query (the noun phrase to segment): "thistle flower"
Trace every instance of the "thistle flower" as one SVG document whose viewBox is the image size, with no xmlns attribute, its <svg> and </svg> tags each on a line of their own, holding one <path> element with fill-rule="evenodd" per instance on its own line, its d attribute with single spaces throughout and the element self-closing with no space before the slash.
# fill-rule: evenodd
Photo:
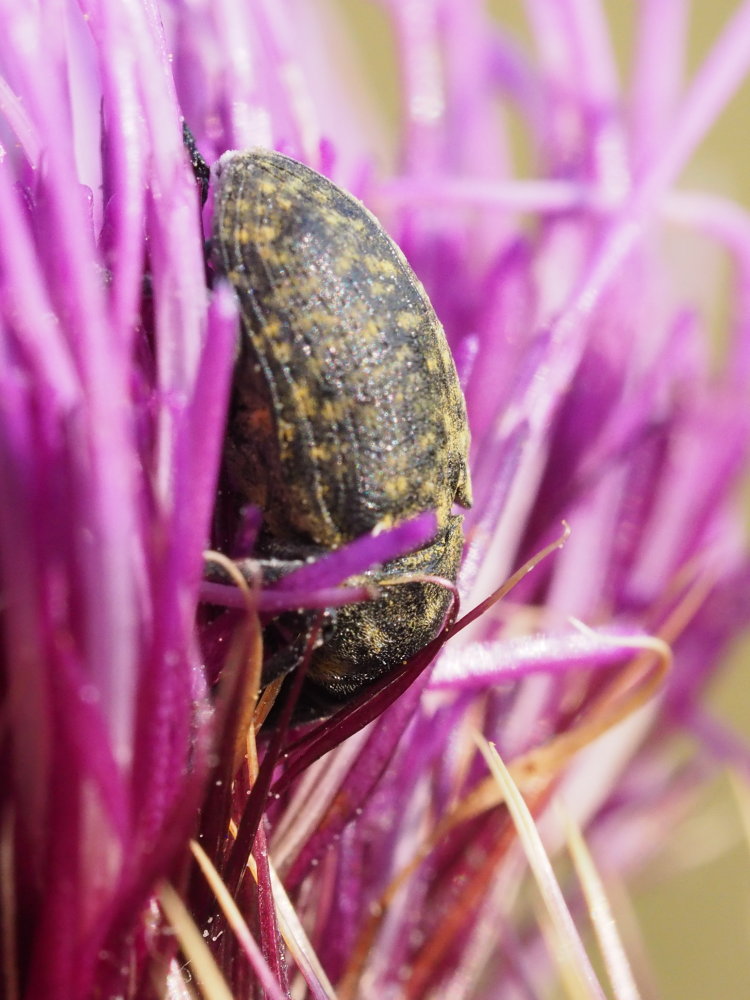
<svg viewBox="0 0 750 1000">
<path fill-rule="evenodd" d="M 679 46 L 667 53 L 661 39 L 683 35 L 685 7 L 651 0 L 640 7 L 631 82 L 620 89 L 602 10 L 597 2 L 527 3 L 531 44 L 527 52 L 473 2 L 386 3 L 400 58 L 403 114 L 399 155 L 386 167 L 376 118 L 345 84 L 341 26 L 325 4 L 43 1 L 31 6 L 0 0 L 2 378 L 0 544 L 3 602 L 1 847 L 3 986 L 8 997 L 185 996 L 173 935 L 183 898 L 236 995 L 331 995 L 415 997 L 539 996 L 550 968 L 539 960 L 540 926 L 514 904 L 524 880 L 506 808 L 475 744 L 478 731 L 497 744 L 539 820 L 560 789 L 604 870 L 627 876 L 656 849 L 650 817 L 675 815 L 712 758 L 748 756 L 706 713 L 701 699 L 727 645 L 747 622 L 748 559 L 736 497 L 748 451 L 750 218 L 721 196 L 674 189 L 675 179 L 750 67 L 750 3 L 741 3 L 693 80 L 682 88 Z M 472 432 L 473 508 L 468 512 L 460 607 L 472 610 L 520 567 L 560 539 L 565 519 L 571 536 L 484 614 L 405 668 L 393 703 L 388 689 L 282 748 L 283 727 L 261 729 L 260 765 L 237 752 L 255 706 L 247 669 L 260 663 L 258 610 L 334 603 L 331 587 L 418 542 L 424 523 L 365 539 L 307 568 L 288 592 L 261 581 L 231 638 L 199 609 L 237 331 L 236 305 L 226 285 L 207 289 L 198 187 L 182 142 L 183 117 L 209 162 L 230 149 L 273 146 L 329 175 L 375 210 L 419 274 L 445 327 L 464 388 Z M 676 226 L 724 248 L 732 266 L 729 345 L 717 363 L 709 359 L 709 333 L 687 277 L 673 266 L 661 237 Z M 219 869 L 258 943 L 208 891 L 186 848 L 193 832 Z M 532 156 L 528 176 L 516 177 L 497 104 L 518 111 Z M 675 764 L 671 741 L 686 730 L 703 740 L 699 758 Z"/>
</svg>

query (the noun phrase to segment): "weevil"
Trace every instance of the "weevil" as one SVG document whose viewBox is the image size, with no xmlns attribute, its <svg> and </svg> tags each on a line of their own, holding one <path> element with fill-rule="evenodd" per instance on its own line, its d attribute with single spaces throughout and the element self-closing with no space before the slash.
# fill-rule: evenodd
<svg viewBox="0 0 750 1000">
<path fill-rule="evenodd" d="M 472 505 L 467 458 L 469 435 L 465 404 L 445 334 L 423 288 L 398 247 L 362 203 L 313 169 L 271 150 L 224 154 L 217 167 L 211 255 L 213 269 L 230 282 L 239 300 L 241 327 L 224 448 L 224 477 L 240 503 L 259 505 L 264 519 L 255 555 L 275 577 L 369 532 L 391 527 L 424 511 L 435 511 L 438 529 L 432 542 L 365 575 L 375 583 L 388 583 L 415 572 L 456 580 L 463 544 L 462 517 L 453 507 Z M 448 589 L 425 581 L 384 587 L 378 599 L 337 609 L 313 655 L 302 695 L 302 715 L 323 716 L 422 649 L 438 633 L 452 599 Z M 288 615 L 273 626 L 288 638 L 301 628 L 301 616 Z"/>
</svg>

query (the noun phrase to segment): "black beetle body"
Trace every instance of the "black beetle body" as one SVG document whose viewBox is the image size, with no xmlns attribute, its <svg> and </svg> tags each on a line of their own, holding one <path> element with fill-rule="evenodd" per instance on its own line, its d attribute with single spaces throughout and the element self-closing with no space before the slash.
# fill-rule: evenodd
<svg viewBox="0 0 750 1000">
<path fill-rule="evenodd" d="M 309 557 L 338 547 L 369 531 L 387 528 L 427 510 L 436 511 L 439 532 L 430 544 L 367 574 L 376 584 L 416 572 L 456 579 L 463 543 L 461 517 L 452 513 L 454 503 L 469 507 L 471 494 L 467 463 L 469 438 L 464 401 L 443 330 L 423 289 L 399 249 L 360 202 L 311 169 L 274 151 L 255 150 L 224 155 L 219 165 L 213 229 L 213 267 L 231 282 L 241 304 L 242 336 L 235 370 L 224 457 L 226 478 L 240 500 L 261 506 L 265 519 L 257 554 L 270 565 L 292 568 Z M 385 588 L 378 600 L 339 608 L 322 644 L 314 653 L 303 696 L 310 715 L 324 714 L 419 651 L 438 633 L 451 600 L 450 592 L 434 584 L 414 582 Z"/>
</svg>

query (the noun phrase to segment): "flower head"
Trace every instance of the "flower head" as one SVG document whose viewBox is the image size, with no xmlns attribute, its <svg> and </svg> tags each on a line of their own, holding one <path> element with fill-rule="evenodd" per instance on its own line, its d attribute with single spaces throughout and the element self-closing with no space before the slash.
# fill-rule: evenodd
<svg viewBox="0 0 750 1000">
<path fill-rule="evenodd" d="M 675 189 L 675 180 L 750 66 L 750 4 L 741 4 L 688 88 L 656 39 L 677 34 L 680 5 L 641 5 L 631 83 L 620 89 L 603 12 L 597 3 L 527 4 L 531 44 L 525 50 L 475 5 L 446 1 L 385 4 L 400 58 L 402 113 L 399 154 L 386 167 L 378 119 L 345 82 L 341 25 L 324 4 L 43 2 L 33 6 L 2 0 L 0 214 L 1 415 L 0 554 L 3 594 L 2 848 L 5 980 L 9 996 L 179 995 L 173 899 L 157 880 L 176 883 L 238 996 L 258 980 L 270 996 L 288 995 L 290 954 L 312 996 L 327 996 L 327 979 L 345 996 L 498 996 L 523 979 L 540 943 L 538 926 L 512 909 L 522 880 L 507 811 L 475 745 L 476 731 L 496 743 L 538 817 L 561 788 L 605 871 L 630 872 L 653 852 L 647 813 L 676 804 L 697 763 L 671 763 L 669 738 L 688 728 L 718 757 L 731 745 L 701 708 L 701 694 L 747 616 L 748 559 L 736 495 L 748 452 L 750 218 L 718 195 Z M 475 608 L 520 567 L 533 565 L 504 601 L 454 625 L 383 688 L 290 743 L 278 719 L 247 745 L 262 655 L 258 614 L 339 603 L 338 583 L 423 543 L 433 528 L 429 516 L 325 556 L 277 584 L 267 578 L 234 600 L 240 611 L 220 617 L 198 606 L 216 584 L 201 584 L 203 550 L 222 539 L 213 516 L 238 324 L 232 289 L 218 279 L 207 287 L 204 248 L 216 175 L 205 211 L 183 140 L 183 118 L 210 163 L 232 148 L 275 147 L 331 177 L 375 210 L 420 277 L 446 330 L 468 406 L 474 505 L 464 516 L 466 543 L 459 585 L 462 613 Z M 732 266 L 729 344 L 717 361 L 688 274 L 675 266 L 662 241 L 674 228 L 720 244 Z M 186 845 L 195 830 L 257 935 L 256 951 L 190 867 Z M 513 107 L 523 126 L 532 164 L 519 178 L 498 108 Z M 248 513 L 231 542 L 251 556 L 260 518 Z"/>
</svg>

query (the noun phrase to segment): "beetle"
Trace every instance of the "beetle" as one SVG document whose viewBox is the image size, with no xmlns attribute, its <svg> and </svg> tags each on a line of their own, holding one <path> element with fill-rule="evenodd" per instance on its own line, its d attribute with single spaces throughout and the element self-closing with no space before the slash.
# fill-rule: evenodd
<svg viewBox="0 0 750 1000">
<path fill-rule="evenodd" d="M 264 518 L 256 550 L 261 566 L 276 577 L 367 532 L 383 530 L 430 509 L 436 513 L 438 531 L 431 542 L 364 575 L 374 583 L 389 583 L 414 572 L 456 579 L 463 546 L 462 517 L 453 506 L 471 506 L 466 407 L 445 335 L 423 288 L 398 247 L 361 202 L 312 169 L 276 151 L 257 149 L 224 155 L 217 166 L 211 257 L 213 269 L 230 282 L 240 303 L 241 331 L 234 371 L 223 458 L 225 481 L 239 504 L 257 504 Z M 322 717 L 413 656 L 438 634 L 452 599 L 448 589 L 425 581 L 385 587 L 378 599 L 337 609 L 312 657 L 301 698 L 304 717 Z M 300 615 L 288 614 L 273 626 L 287 636 L 300 629 Z M 271 679 L 266 664 L 263 683 Z"/>
</svg>

